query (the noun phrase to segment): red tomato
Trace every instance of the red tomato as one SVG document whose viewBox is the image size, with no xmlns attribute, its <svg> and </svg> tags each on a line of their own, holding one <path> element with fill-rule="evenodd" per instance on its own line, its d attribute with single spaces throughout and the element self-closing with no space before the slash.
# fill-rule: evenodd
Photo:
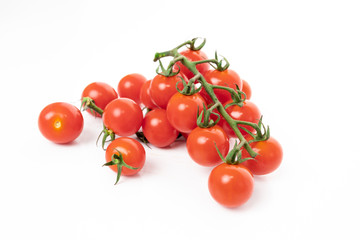
<svg viewBox="0 0 360 240">
<path fill-rule="evenodd" d="M 142 125 L 142 129 L 145 136 L 148 141 L 152 144 L 157 147 L 164 147 L 168 146 L 176 140 L 179 134 L 179 133 L 169 122 L 166 114 L 166 110 L 157 108 L 153 110 L 146 114 Z"/>
<path fill-rule="evenodd" d="M 143 85 L 140 92 L 140 99 L 144 106 L 150 109 L 154 109 L 157 108 L 157 107 L 153 101 L 150 96 L 150 88 L 151 80 L 147 80 Z"/>
<path fill-rule="evenodd" d="M 261 116 L 260 112 L 257 106 L 253 103 L 249 101 L 245 101 L 242 108 L 236 105 L 231 106 L 226 109 L 227 113 L 235 120 L 245 121 L 254 123 L 258 123 L 259 120 Z M 223 128 L 228 135 L 230 137 L 237 138 L 236 134 L 224 118 L 221 118 L 220 122 L 219 120 L 219 125 Z M 245 128 L 251 132 L 255 132 L 255 131 L 252 127 L 243 125 L 237 125 Z M 248 135 L 249 134 L 240 128 L 239 127 L 240 132 L 244 135 Z M 225 106 L 233 101 L 230 101 L 224 104 Z"/>
<path fill-rule="evenodd" d="M 146 82 L 146 78 L 140 74 L 134 73 L 135 74 L 130 74 L 124 77 L 119 81 L 118 86 L 118 92 L 120 97 L 123 98 L 129 98 L 133 100 L 137 103 L 139 104 L 141 103 L 140 98 L 140 92 L 142 85 Z"/>
<path fill-rule="evenodd" d="M 188 136 L 186 144 L 188 152 L 191 158 L 197 163 L 203 166 L 213 166 L 220 163 L 222 161 L 216 149 L 215 144 L 219 150 L 222 156 L 226 156 L 229 150 L 229 139 L 224 130 L 220 126 L 216 125 L 209 128 L 202 128 L 198 127 L 193 130 Z"/>
<path fill-rule="evenodd" d="M 204 76 L 207 82 L 213 85 L 229 87 L 235 90 L 236 90 L 236 85 L 238 86 L 241 91 L 242 89 L 242 82 L 238 74 L 234 71 L 230 69 L 229 69 L 222 71 L 214 70 L 210 70 L 205 73 Z M 221 103 L 224 103 L 230 100 L 231 100 L 231 95 L 228 91 L 221 89 L 214 89 L 214 92 L 217 97 Z M 210 97 L 207 93 L 203 87 L 200 92 L 201 95 L 205 98 L 208 103 L 212 101 Z"/>
<path fill-rule="evenodd" d="M 156 105 L 161 108 L 166 109 L 169 99 L 177 92 L 176 87 L 176 85 L 179 81 L 178 87 L 181 91 L 183 89 L 183 85 L 179 76 L 183 77 L 186 82 L 188 81 L 186 77 L 182 74 L 180 73 L 176 75 L 171 77 L 166 77 L 162 75 L 159 75 L 155 76 L 150 85 L 150 94 L 151 98 Z"/>
<path fill-rule="evenodd" d="M 207 59 L 207 57 L 205 53 L 199 50 L 198 51 L 194 51 L 190 49 L 188 49 L 179 53 L 184 56 L 188 59 L 188 60 L 193 62 L 195 61 L 199 61 Z M 189 79 L 193 77 L 194 75 L 191 71 L 180 62 L 175 63 L 178 64 L 180 68 L 180 71 Z M 201 63 L 196 66 L 197 70 L 202 74 L 204 74 L 210 67 L 209 63 Z M 174 69 L 176 70 L 178 69 L 177 65 L 175 65 Z"/>
<path fill-rule="evenodd" d="M 209 177 L 208 181 L 208 185 L 209 191 L 212 197 L 219 203 L 224 206 L 229 207 L 237 207 L 243 204 L 248 201 L 252 194 L 253 190 L 253 177 L 251 173 L 247 168 L 240 164 L 238 165 L 234 165 L 223 163 L 213 169 Z"/>
<path fill-rule="evenodd" d="M 120 98 L 114 100 L 108 104 L 104 110 L 103 115 L 103 122 L 106 127 L 111 130 L 116 134 L 120 136 L 129 136 L 134 134 L 138 131 L 141 126 L 143 118 L 142 111 L 139 105 L 132 100 L 128 98 Z"/>
<path fill-rule="evenodd" d="M 114 88 L 113 88 L 109 85 L 107 83 L 99 82 L 94 82 L 90 84 L 83 90 L 81 98 L 88 97 L 89 97 L 94 100 L 95 105 L 103 110 L 104 110 L 107 104 L 113 100 L 118 98 L 118 95 Z M 96 117 L 101 117 L 100 114 L 96 113 L 95 114 Z M 88 112 L 91 113 L 90 109 L 87 109 Z"/>
<path fill-rule="evenodd" d="M 137 141 L 131 138 L 125 137 L 120 137 L 111 142 L 107 148 L 105 154 L 106 162 L 111 162 L 114 154 L 119 156 L 119 151 L 122 156 L 125 163 L 130 166 L 138 169 L 131 169 L 124 166 L 122 167 L 121 174 L 126 176 L 133 175 L 140 171 L 144 165 L 146 156 L 144 147 Z M 111 165 L 110 167 L 113 171 L 118 172 L 117 165 Z"/>
<path fill-rule="evenodd" d="M 177 92 L 177 93 L 172 96 L 167 106 L 167 117 L 171 125 L 180 132 L 189 133 L 195 128 L 197 127 L 197 111 L 200 114 L 203 109 L 203 105 L 205 102 L 203 98 L 199 94 L 195 94 L 188 96 Z"/>
<path fill-rule="evenodd" d="M 248 82 L 243 79 L 242 80 L 243 85 L 242 90 L 246 95 L 246 100 L 250 100 L 250 99 L 252 95 L 251 87 L 250 86 Z"/>
<path fill-rule="evenodd" d="M 57 102 L 47 105 L 41 112 L 38 119 L 38 126 L 40 131 L 44 137 L 53 142 L 58 143 L 68 143 L 74 140 L 81 134 L 83 127 L 83 117 L 79 109 L 72 105 L 67 103 L 61 102 Z"/>
<path fill-rule="evenodd" d="M 258 154 L 255 158 L 255 160 L 248 160 L 242 163 L 245 166 L 255 175 L 264 175 L 272 172 L 276 170 L 280 165 L 282 161 L 283 153 L 282 148 L 278 141 L 271 136 L 268 140 L 250 143 L 251 148 Z M 250 157 L 247 151 L 243 149 L 243 158 Z"/>
</svg>

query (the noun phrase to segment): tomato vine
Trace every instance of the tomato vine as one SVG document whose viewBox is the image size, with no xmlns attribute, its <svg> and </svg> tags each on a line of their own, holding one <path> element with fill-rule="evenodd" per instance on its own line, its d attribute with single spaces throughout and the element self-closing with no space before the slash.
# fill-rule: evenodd
<svg viewBox="0 0 360 240">
<path fill-rule="evenodd" d="M 255 138 L 250 141 L 262 141 L 267 140 L 270 136 L 269 127 L 265 127 L 261 118 L 257 124 L 249 122 L 236 120 L 232 119 L 226 111 L 227 106 L 223 106 L 214 92 L 214 89 L 222 89 L 230 92 L 234 104 L 241 106 L 247 96 L 237 88 L 237 90 L 224 86 L 218 86 L 208 83 L 202 74 L 197 70 L 196 65 L 203 63 L 208 63 L 218 70 L 223 71 L 227 69 L 230 65 L 226 58 L 218 59 L 217 53 L 215 53 L 215 58 L 192 62 L 188 59 L 179 53 L 179 49 L 185 46 L 193 50 L 199 50 L 206 44 L 206 39 L 203 39 L 200 45 L 196 47 L 195 45 L 199 38 L 195 38 L 185 42 L 170 50 L 156 53 L 154 58 L 154 62 L 159 61 L 162 68 L 161 58 L 170 57 L 174 58 L 169 63 L 168 68 L 162 71 L 171 73 L 174 66 L 177 62 L 180 62 L 194 74 L 194 78 L 193 76 L 184 87 L 182 93 L 188 94 L 198 92 L 194 87 L 195 80 L 202 85 L 198 88 L 204 88 L 207 93 L 210 97 L 215 106 L 210 108 L 210 111 L 201 113 L 199 118 L 202 118 L 203 116 L 208 117 L 212 110 L 216 108 L 221 115 L 227 122 L 233 130 L 240 141 L 240 143 L 235 145 L 233 150 L 228 154 L 229 158 L 233 159 L 233 155 L 239 156 L 242 147 L 247 151 L 251 158 L 255 158 L 257 154 L 251 147 L 249 143 L 241 133 L 238 127 L 238 124 L 246 125 L 255 129 L 256 134 L 250 134 Z M 205 127 L 206 124 L 199 124 L 200 126 Z M 234 162 L 233 160 L 229 161 L 227 162 Z M 184 80 L 182 84 L 185 84 Z M 205 120 L 205 122 L 209 120 Z"/>
</svg>

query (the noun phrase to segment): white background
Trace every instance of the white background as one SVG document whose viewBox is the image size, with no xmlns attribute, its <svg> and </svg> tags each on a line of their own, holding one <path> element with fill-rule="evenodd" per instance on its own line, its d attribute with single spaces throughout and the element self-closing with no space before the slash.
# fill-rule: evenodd
<svg viewBox="0 0 360 240">
<path fill-rule="evenodd" d="M 10 1 L 0 0 L 0 77 L 1 81 L 0 208 L 0 239 L 148 239 L 152 237 L 159 239 L 327 239 L 359 239 L 359 166 L 359 110 L 358 86 L 360 67 L 359 7 L 356 1 L 178 1 Z M 197 36 L 206 37 L 208 42 L 203 51 L 212 57 L 215 50 L 227 57 L 233 69 L 252 86 L 254 103 L 261 109 L 265 123 L 270 125 L 272 135 L 281 142 L 284 150 L 283 164 L 277 171 L 269 175 L 255 178 L 254 194 L 246 204 L 236 209 L 227 209 L 217 204 L 211 197 L 207 188 L 207 179 L 211 169 L 197 166 L 188 156 L 183 142 L 178 142 L 168 149 L 146 148 L 147 156 L 146 165 L 136 177 L 122 177 L 119 184 L 114 187 L 115 173 L 104 167 L 104 151 L 94 143 L 102 127 L 101 121 L 84 114 L 85 122 L 83 134 L 71 145 L 56 145 L 44 139 L 38 131 L 37 118 L 42 108 L 51 102 L 64 101 L 79 106 L 80 95 L 85 86 L 94 81 L 104 81 L 115 87 L 121 77 L 134 72 L 140 73 L 150 79 L 155 76 L 156 63 L 151 62 L 155 52 L 168 50 L 185 41 Z"/>
</svg>

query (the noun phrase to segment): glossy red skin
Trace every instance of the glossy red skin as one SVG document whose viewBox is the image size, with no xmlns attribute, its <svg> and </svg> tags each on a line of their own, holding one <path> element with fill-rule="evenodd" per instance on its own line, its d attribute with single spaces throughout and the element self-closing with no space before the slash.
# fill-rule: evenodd
<svg viewBox="0 0 360 240">
<path fill-rule="evenodd" d="M 146 107 L 150 109 L 153 109 L 158 108 L 153 101 L 150 96 L 150 88 L 151 80 L 149 80 L 145 82 L 141 88 L 140 95 L 140 100 L 142 104 Z"/>
<path fill-rule="evenodd" d="M 250 86 L 248 82 L 243 79 L 242 80 L 243 85 L 242 90 L 246 95 L 246 100 L 250 100 L 250 99 L 252 95 L 252 91 Z"/>
<path fill-rule="evenodd" d="M 103 110 L 104 110 L 107 104 L 113 100 L 118 98 L 118 95 L 114 88 L 107 84 L 108 83 L 98 82 L 94 82 L 85 87 L 85 88 L 82 93 L 81 97 L 89 97 L 94 100 L 95 105 Z M 101 117 L 101 115 L 97 113 L 95 113 L 96 118 L 97 117 Z M 92 114 L 89 108 L 87 111 L 88 112 Z"/>
<path fill-rule="evenodd" d="M 229 139 L 224 130 L 220 126 L 216 125 L 209 128 L 202 128 L 198 127 L 193 130 L 189 135 L 186 143 L 187 149 L 190 156 L 194 161 L 200 165 L 205 166 L 214 166 L 218 164 L 222 161 L 215 147 L 215 143 L 221 154 L 225 157 L 229 150 Z"/>
<path fill-rule="evenodd" d="M 212 197 L 220 204 L 226 207 L 232 208 L 240 206 L 249 200 L 251 196 L 253 191 L 253 187 L 254 183 L 252 174 L 246 167 L 240 164 L 238 165 L 234 165 L 223 163 L 213 169 L 209 177 L 208 181 L 208 185 L 209 191 Z"/>
<path fill-rule="evenodd" d="M 166 147 L 173 143 L 178 137 L 179 133 L 170 123 L 167 118 L 166 110 L 158 108 L 151 111 L 146 114 L 143 121 L 142 128 L 144 134 L 147 140 L 153 145 L 157 147 Z"/>
<path fill-rule="evenodd" d="M 155 76 L 150 85 L 150 94 L 151 98 L 155 104 L 159 107 L 163 109 L 166 109 L 168 103 L 171 97 L 177 92 L 176 87 L 176 85 L 179 81 L 178 87 L 181 91 L 183 89 L 183 85 L 179 76 L 183 77 L 186 82 L 189 80 L 182 74 L 180 73 L 176 75 L 171 77 L 166 77 L 162 75 L 159 75 Z"/>
<path fill-rule="evenodd" d="M 48 105 L 41 111 L 38 120 L 38 125 L 39 129 L 43 136 L 52 142 L 62 144 L 71 142 L 77 138 L 81 134 L 83 127 L 83 117 L 79 109 L 72 105 L 67 103 L 61 102 L 57 102 Z"/>
<path fill-rule="evenodd" d="M 144 147 L 137 141 L 131 138 L 125 137 L 120 137 L 111 142 L 107 148 L 105 154 L 106 162 L 112 161 L 113 154 L 119 155 L 118 150 L 122 155 L 123 159 L 126 164 L 137 169 L 131 169 L 123 166 L 122 169 L 121 174 L 126 176 L 133 175 L 140 171 L 143 167 L 145 163 L 146 156 Z M 117 165 L 113 165 L 109 167 L 114 171 L 117 172 Z"/>
<path fill-rule="evenodd" d="M 140 104 L 141 103 L 140 98 L 140 91 L 142 86 L 146 81 L 147 79 L 143 76 L 140 74 L 135 73 L 127 75 L 121 79 L 120 80 L 118 84 L 118 92 L 120 97 L 123 98 L 129 98 L 133 100 L 138 104 Z"/>
<path fill-rule="evenodd" d="M 259 119 L 260 119 L 261 115 L 260 111 L 256 105 L 250 101 L 245 101 L 242 108 L 236 105 L 232 106 L 231 106 L 226 109 L 226 112 L 235 120 L 245 121 L 249 122 L 258 123 Z M 224 118 L 221 118 L 221 119 L 218 124 L 222 127 L 228 135 L 228 136 L 233 138 L 237 138 L 236 134 Z M 251 132 L 255 132 L 255 131 L 252 127 L 243 125 L 238 125 L 245 128 Z M 249 134 L 240 128 L 239 129 L 242 135 L 249 135 Z M 226 103 L 223 105 L 225 106 L 233 101 L 230 101 Z"/>
<path fill-rule="evenodd" d="M 205 73 L 204 76 L 207 82 L 213 85 L 229 87 L 235 90 L 236 90 L 236 85 L 238 86 L 241 91 L 242 89 L 242 82 L 239 76 L 234 70 L 228 69 L 223 71 L 214 70 L 210 70 Z M 214 92 L 217 97 L 222 104 L 223 104 L 228 101 L 231 100 L 231 95 L 228 91 L 221 89 L 214 89 Z M 207 102 L 207 103 L 211 103 L 212 101 L 210 97 L 204 88 L 202 88 L 200 92 L 200 93 Z"/>
<path fill-rule="evenodd" d="M 114 132 L 117 136 L 129 136 L 134 134 L 138 131 L 142 124 L 143 116 L 140 106 L 132 100 L 127 98 L 120 98 L 114 100 L 108 104 L 104 110 L 103 115 L 103 122 L 106 127 Z"/>
<path fill-rule="evenodd" d="M 245 166 L 255 175 L 263 175 L 268 174 L 276 170 L 280 165 L 282 161 L 283 153 L 282 148 L 280 144 L 277 140 L 272 137 L 271 136 L 268 140 L 264 141 L 250 143 L 251 148 L 258 154 L 255 158 L 256 161 L 252 160 L 248 160 L 242 163 Z M 247 151 L 243 151 L 243 158 L 250 157 Z"/>
<path fill-rule="evenodd" d="M 186 133 L 190 133 L 194 129 L 197 127 L 197 113 L 198 109 L 200 114 L 203 109 L 203 105 L 205 102 L 203 98 L 199 94 L 195 94 L 188 96 L 177 92 L 177 93 L 173 95 L 169 102 L 167 106 L 167 117 L 171 125 L 180 132 Z"/>
<path fill-rule="evenodd" d="M 181 52 L 179 53 L 184 56 L 189 60 L 193 62 L 195 61 L 199 61 L 207 59 L 207 57 L 205 53 L 199 50 L 197 51 L 195 51 L 188 49 Z M 194 75 L 191 71 L 180 62 L 175 63 L 180 67 L 180 71 L 189 79 L 193 77 Z M 210 66 L 209 63 L 201 63 L 203 64 L 198 64 L 196 67 L 198 71 L 202 74 L 209 70 Z M 176 70 L 178 69 L 176 65 L 175 65 L 174 69 Z"/>
</svg>

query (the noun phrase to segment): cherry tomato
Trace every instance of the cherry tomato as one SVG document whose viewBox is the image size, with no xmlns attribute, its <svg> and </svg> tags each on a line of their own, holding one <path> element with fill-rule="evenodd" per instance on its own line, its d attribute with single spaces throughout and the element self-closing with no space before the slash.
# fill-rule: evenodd
<svg viewBox="0 0 360 240">
<path fill-rule="evenodd" d="M 188 49 L 181 52 L 179 53 L 184 56 L 189 60 L 193 62 L 195 61 L 199 61 L 207 59 L 207 57 L 205 53 L 199 50 L 198 51 L 194 51 L 190 49 Z M 176 65 L 175 65 L 174 69 L 177 70 L 179 65 L 180 68 L 180 71 L 189 79 L 193 77 L 194 75 L 191 71 L 180 62 L 177 62 L 178 66 Z M 196 66 L 197 70 L 202 74 L 204 74 L 210 67 L 209 63 L 201 63 Z"/>
<path fill-rule="evenodd" d="M 236 90 L 236 85 L 238 86 L 241 91 L 242 89 L 242 82 L 239 76 L 234 70 L 228 69 L 223 71 L 214 70 L 210 70 L 205 73 L 204 76 L 207 82 L 213 85 L 229 87 L 235 90 Z M 224 103 L 230 100 L 231 100 L 231 95 L 227 90 L 219 89 L 214 89 L 214 92 L 217 97 L 221 103 Z M 207 93 L 203 87 L 200 92 L 201 95 L 205 98 L 208 103 L 211 102 L 210 96 Z"/>
<path fill-rule="evenodd" d="M 120 136 L 129 136 L 134 134 L 138 131 L 141 126 L 143 118 L 142 112 L 140 106 L 132 100 L 128 98 L 120 98 L 112 101 L 108 104 L 104 110 L 103 115 L 103 122 L 106 127 L 111 130 L 116 134 Z"/>
<path fill-rule="evenodd" d="M 197 163 L 203 166 L 213 166 L 218 164 L 222 161 L 216 149 L 216 146 L 222 155 L 222 156 L 226 156 L 228 152 L 229 148 L 229 139 L 224 130 L 220 126 L 216 125 L 209 128 L 202 128 L 198 127 L 193 130 L 188 136 L 186 144 L 188 152 L 191 158 Z"/>
<path fill-rule="evenodd" d="M 181 91 L 183 89 L 183 85 L 181 81 L 180 76 L 183 77 L 186 82 L 188 81 L 186 77 L 182 74 L 180 73 L 178 74 L 170 77 L 166 77 L 162 75 L 158 74 L 151 82 L 150 87 L 150 94 L 151 98 L 156 105 L 161 108 L 166 109 L 168 103 L 171 97 L 177 92 L 176 87 L 176 85 L 179 81 L 178 87 Z"/>
<path fill-rule="evenodd" d="M 226 112 L 235 120 L 245 121 L 254 123 L 258 123 L 259 120 L 261 116 L 260 111 L 256 105 L 250 101 L 245 101 L 242 107 L 240 107 L 236 105 L 231 106 L 226 109 Z M 221 118 L 221 119 L 218 124 L 222 127 L 228 135 L 230 137 L 237 138 L 236 134 L 224 118 Z M 251 132 L 255 132 L 255 131 L 251 126 L 241 125 L 241 124 L 237 126 L 241 126 L 245 128 Z M 240 128 L 239 129 L 242 135 L 248 135 L 248 133 L 247 132 Z M 225 102 L 224 106 L 231 102 L 233 101 L 230 101 L 226 103 Z"/>
<path fill-rule="evenodd" d="M 138 169 L 132 169 L 125 167 L 127 166 L 122 166 L 121 174 L 126 176 L 133 175 L 140 171 L 144 165 L 146 156 L 144 147 L 137 141 L 131 138 L 127 137 L 120 137 L 111 142 L 107 148 L 105 154 L 106 162 L 111 162 L 114 154 L 117 155 L 121 154 L 124 162 L 128 165 L 132 167 Z M 110 167 L 113 171 L 118 172 L 117 165 L 111 165 Z"/>
<path fill-rule="evenodd" d="M 140 74 L 135 73 L 127 75 L 120 80 L 118 84 L 118 92 L 120 97 L 123 98 L 129 98 L 133 100 L 137 103 L 139 104 L 141 103 L 140 98 L 140 92 L 142 85 L 146 82 L 146 78 Z"/>
<path fill-rule="evenodd" d="M 58 143 L 67 143 L 71 142 L 77 138 L 81 134 L 83 127 L 83 117 L 79 109 L 72 105 L 67 103 L 61 102 L 57 102 L 48 105 L 42 110 L 39 116 L 38 121 L 38 126 L 40 131 L 44 137 L 53 142 Z"/>
<path fill-rule="evenodd" d="M 250 86 L 248 82 L 243 79 L 242 80 L 243 85 L 242 90 L 246 95 L 246 100 L 250 100 L 250 99 L 252 95 L 252 91 Z"/>
<path fill-rule="evenodd" d="M 140 99 L 144 106 L 150 109 L 154 109 L 157 108 L 157 107 L 151 98 L 150 93 L 150 88 L 151 80 L 147 80 L 143 85 L 140 92 Z"/>
<path fill-rule="evenodd" d="M 176 140 L 179 134 L 179 133 L 169 122 L 167 118 L 166 110 L 157 108 L 153 110 L 146 114 L 142 125 L 142 129 L 145 136 L 148 141 L 152 144 L 157 147 L 164 147 L 168 146 Z"/>
<path fill-rule="evenodd" d="M 255 158 L 255 160 L 248 160 L 242 163 L 245 166 L 255 175 L 264 175 L 272 172 L 276 170 L 280 165 L 282 161 L 283 153 L 282 148 L 278 141 L 271 136 L 268 140 L 250 143 L 251 148 L 258 154 Z M 247 151 L 245 150 L 241 152 L 243 153 L 243 158 L 246 158 L 250 157 Z"/>
<path fill-rule="evenodd" d="M 203 109 L 203 105 L 205 102 L 203 98 L 199 94 L 195 94 L 188 96 L 182 94 L 178 92 L 172 96 L 167 106 L 167 117 L 171 125 L 180 132 L 189 133 L 195 128 L 197 127 L 197 111 L 200 114 Z"/>
<path fill-rule="evenodd" d="M 83 90 L 81 97 L 83 98 L 85 97 L 89 97 L 94 100 L 95 105 L 103 110 L 106 106 L 107 104 L 113 100 L 118 98 L 118 95 L 114 88 L 113 88 L 109 85 L 107 83 L 99 82 L 94 82 L 90 84 Z M 96 113 L 95 114 L 96 117 L 101 117 L 100 114 Z M 88 112 L 91 113 L 90 109 L 87 109 Z"/>
<path fill-rule="evenodd" d="M 234 165 L 223 163 L 213 169 L 209 177 L 208 181 L 208 185 L 209 191 L 212 197 L 219 203 L 224 206 L 229 207 L 237 207 L 243 204 L 248 201 L 252 194 L 254 182 L 253 181 L 253 177 L 250 171 L 244 166 L 240 164 Z"/>
</svg>

